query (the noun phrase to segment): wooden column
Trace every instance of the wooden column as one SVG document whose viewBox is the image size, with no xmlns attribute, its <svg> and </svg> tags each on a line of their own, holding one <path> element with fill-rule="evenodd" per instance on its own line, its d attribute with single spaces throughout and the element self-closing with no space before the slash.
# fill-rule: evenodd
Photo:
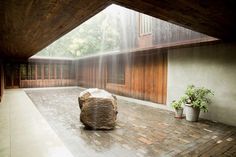
<svg viewBox="0 0 236 157">
<path fill-rule="evenodd" d="M 38 76 L 37 70 L 38 72 L 38 64 L 35 63 L 35 80 L 39 79 L 36 77 L 38 77 L 37 74 Z"/>
<path fill-rule="evenodd" d="M 51 77 L 51 64 L 48 64 L 48 78 L 50 81 Z"/>
<path fill-rule="evenodd" d="M 60 64 L 60 71 L 61 73 L 60 76 L 61 74 L 60 79 L 63 79 L 63 66 L 64 65 Z"/>
<path fill-rule="evenodd" d="M 42 74 L 41 75 L 43 81 L 44 79 L 44 64 L 41 64 L 41 70 Z"/>
<path fill-rule="evenodd" d="M 56 67 L 57 69 L 57 64 L 55 62 L 54 64 L 54 78 L 55 80 L 57 76 Z"/>
</svg>

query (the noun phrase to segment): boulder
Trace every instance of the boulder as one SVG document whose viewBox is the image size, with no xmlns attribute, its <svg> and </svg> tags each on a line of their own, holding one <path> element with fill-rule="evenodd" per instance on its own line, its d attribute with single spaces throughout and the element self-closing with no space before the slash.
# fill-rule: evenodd
<svg viewBox="0 0 236 157">
<path fill-rule="evenodd" d="M 117 100 L 115 96 L 104 90 L 95 88 L 90 88 L 80 93 L 78 100 L 80 109 L 81 109 L 80 120 L 85 126 L 86 128 L 93 129 L 112 129 L 114 128 L 117 116 Z"/>
</svg>

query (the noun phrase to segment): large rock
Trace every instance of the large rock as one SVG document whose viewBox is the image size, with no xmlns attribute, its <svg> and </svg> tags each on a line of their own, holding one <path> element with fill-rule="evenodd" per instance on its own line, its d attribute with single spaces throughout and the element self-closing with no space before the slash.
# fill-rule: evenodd
<svg viewBox="0 0 236 157">
<path fill-rule="evenodd" d="M 114 128 L 117 115 L 117 100 L 115 96 L 104 90 L 95 88 L 91 88 L 81 92 L 78 99 L 80 108 L 81 109 L 80 120 L 85 126 L 86 127 L 92 129 L 112 129 Z"/>
</svg>

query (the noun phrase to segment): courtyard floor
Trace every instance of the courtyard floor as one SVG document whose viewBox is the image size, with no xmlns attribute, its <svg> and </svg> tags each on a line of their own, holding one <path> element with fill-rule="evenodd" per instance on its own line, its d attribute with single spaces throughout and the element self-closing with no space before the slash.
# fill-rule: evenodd
<svg viewBox="0 0 236 157">
<path fill-rule="evenodd" d="M 145 106 L 139 101 L 121 98 L 118 99 L 118 117 L 116 129 L 109 131 L 97 131 L 85 130 L 79 119 L 80 112 L 77 101 L 77 98 L 82 89 L 77 88 L 37 89 L 30 89 L 25 91 L 21 89 L 5 90 L 2 101 L 0 104 L 0 157 L 96 157 L 104 156 L 115 157 L 137 157 L 142 156 L 146 157 L 171 156 L 236 156 L 236 127 L 226 125 L 205 120 L 201 120 L 196 123 L 192 123 L 188 122 L 184 119 L 180 120 L 173 118 L 173 113 L 169 111 L 151 107 Z"/>
<path fill-rule="evenodd" d="M 172 112 L 143 105 L 121 99 L 118 99 L 118 116 L 116 128 L 110 131 L 97 131 L 85 130 L 84 127 L 80 121 L 80 110 L 78 104 L 78 95 L 84 89 L 78 88 L 64 88 L 66 89 L 28 90 L 25 91 L 40 112 L 60 139 L 69 150 L 74 157 L 102 157 L 106 156 L 111 157 L 146 157 L 169 156 L 236 156 L 236 127 L 226 125 L 205 120 L 201 120 L 198 122 L 191 123 L 184 120 L 175 119 Z"/>
</svg>

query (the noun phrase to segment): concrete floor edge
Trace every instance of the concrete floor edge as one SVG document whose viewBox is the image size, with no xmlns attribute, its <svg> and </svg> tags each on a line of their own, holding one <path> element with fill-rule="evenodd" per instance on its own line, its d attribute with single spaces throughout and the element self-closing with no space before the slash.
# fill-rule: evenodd
<svg viewBox="0 0 236 157">
<path fill-rule="evenodd" d="M 1 101 L 0 106 L 0 125 L 1 129 L 0 142 L 0 156 L 3 157 L 73 157 L 73 156 L 50 126 L 46 120 L 36 108 L 33 103 L 30 99 L 26 94 L 23 89 L 9 89 L 4 92 L 2 103 Z"/>
</svg>

